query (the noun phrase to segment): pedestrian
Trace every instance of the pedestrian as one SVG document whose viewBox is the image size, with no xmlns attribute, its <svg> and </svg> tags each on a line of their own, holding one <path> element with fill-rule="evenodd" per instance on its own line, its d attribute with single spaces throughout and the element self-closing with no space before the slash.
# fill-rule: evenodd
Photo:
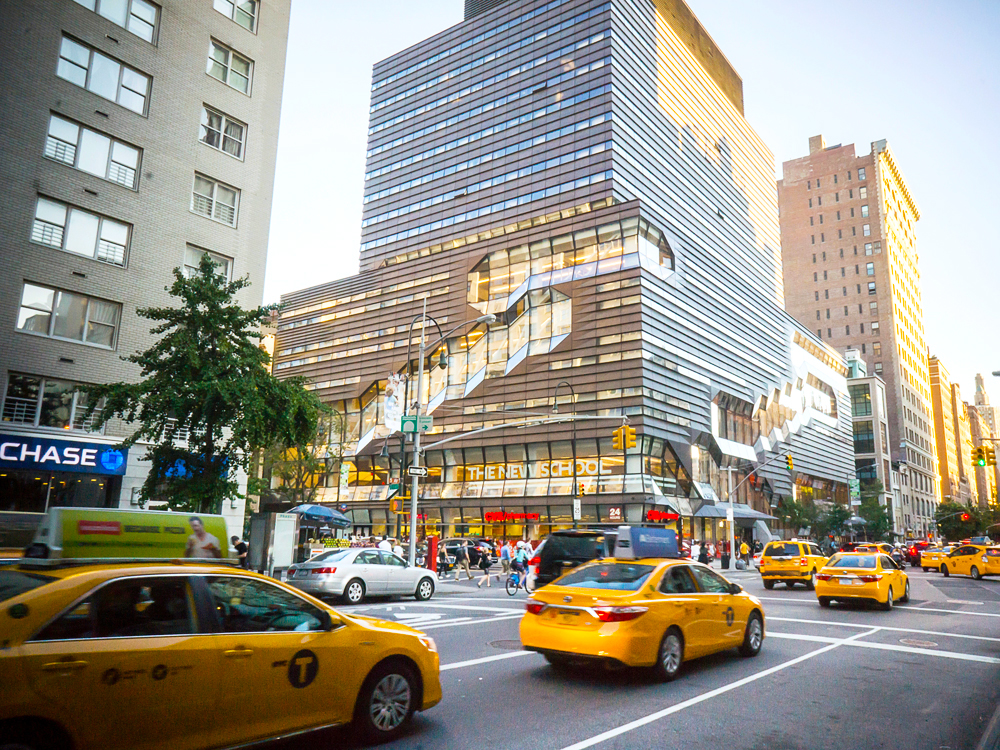
<svg viewBox="0 0 1000 750">
<path fill-rule="evenodd" d="M 245 569 L 249 569 L 248 560 L 248 545 L 237 536 L 232 536 L 231 541 L 237 553 L 240 566 Z"/>
<path fill-rule="evenodd" d="M 444 545 L 439 545 L 438 550 L 438 572 L 442 580 L 449 570 L 449 564 L 448 555 Z"/>
<path fill-rule="evenodd" d="M 705 548 L 706 545 L 702 542 L 695 541 L 692 545 L 691 550 L 691 559 L 701 560 L 702 552 Z"/>
<path fill-rule="evenodd" d="M 466 544 L 462 543 L 457 548 L 455 554 L 456 561 L 455 564 L 455 581 L 458 581 L 462 570 L 464 569 L 467 575 L 467 580 L 472 580 L 473 577 L 471 573 L 469 552 Z"/>
<path fill-rule="evenodd" d="M 477 587 L 481 588 L 484 581 L 485 580 L 487 588 L 491 587 L 490 578 L 490 572 L 491 563 L 489 555 L 485 551 L 481 550 L 478 565 L 483 574 L 477 583 Z"/>
<path fill-rule="evenodd" d="M 500 551 L 500 560 L 504 577 L 509 576 L 511 569 L 512 554 L 511 547 L 511 543 L 509 542 L 503 544 Z"/>
<path fill-rule="evenodd" d="M 396 555 L 400 557 L 404 557 L 404 551 L 402 546 L 397 542 L 392 548 L 392 552 Z"/>
<path fill-rule="evenodd" d="M 381 549 L 387 551 L 392 551 L 392 545 L 389 541 L 387 536 L 383 535 L 382 539 L 377 545 L 378 549 Z"/>
<path fill-rule="evenodd" d="M 749 546 L 745 540 L 740 544 L 740 556 L 749 566 Z"/>
<path fill-rule="evenodd" d="M 700 548 L 698 557 L 697 561 L 705 565 L 709 565 L 708 544 L 703 544 Z"/>
</svg>

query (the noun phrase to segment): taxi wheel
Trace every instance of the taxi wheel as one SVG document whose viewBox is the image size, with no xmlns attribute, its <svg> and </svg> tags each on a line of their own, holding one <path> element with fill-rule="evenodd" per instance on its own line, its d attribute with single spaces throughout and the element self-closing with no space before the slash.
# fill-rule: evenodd
<svg viewBox="0 0 1000 750">
<path fill-rule="evenodd" d="M 763 582 L 764 588 L 768 590 L 773 590 L 774 586 L 774 582 L 773 580 L 765 579 Z"/>
<path fill-rule="evenodd" d="M 745 657 L 754 657 L 758 655 L 762 646 L 764 634 L 763 623 L 760 615 L 756 612 L 752 612 L 747 623 L 744 640 L 739 649 L 739 653 Z"/>
<path fill-rule="evenodd" d="M 430 599 L 434 592 L 434 586 L 433 581 L 429 578 L 423 578 L 419 582 L 414 595 L 417 601 L 425 601 Z"/>
<path fill-rule="evenodd" d="M 813 570 L 805 584 L 807 589 L 811 591 L 815 589 L 816 574 L 815 570 Z"/>
<path fill-rule="evenodd" d="M 344 592 L 342 597 L 345 603 L 352 604 L 360 604 L 364 599 L 366 590 L 363 582 L 359 579 L 352 579 L 345 587 Z"/>
<path fill-rule="evenodd" d="M 927 567 L 923 567 L 923 572 L 928 572 L 929 570 L 929 568 Z"/>
<path fill-rule="evenodd" d="M 893 598 L 892 586 L 891 585 L 888 587 L 887 598 L 885 602 L 881 603 L 881 608 L 885 611 L 891 611 L 894 603 Z"/>
<path fill-rule="evenodd" d="M 654 673 L 659 680 L 666 682 L 673 681 L 679 675 L 683 660 L 683 636 L 677 627 L 671 627 L 666 633 L 659 648 L 657 664 L 654 668 Z"/>
<path fill-rule="evenodd" d="M 981 580 L 982 576 L 977 566 L 971 566 L 970 573 L 971 577 L 975 580 Z"/>
<path fill-rule="evenodd" d="M 944 577 L 949 577 L 950 573 L 947 565 L 942 565 L 941 568 L 941 573 L 942 573 Z"/>
<path fill-rule="evenodd" d="M 908 603 L 910 600 L 910 584 L 908 579 L 905 586 L 904 595 L 900 599 L 900 603 Z"/>
<path fill-rule="evenodd" d="M 373 744 L 387 742 L 398 737 L 407 722 L 412 718 L 419 695 L 419 684 L 411 669 L 403 663 L 389 661 L 377 666 L 367 678 L 360 692 L 354 719 L 354 727 L 363 739 Z"/>
<path fill-rule="evenodd" d="M 819 597 L 818 600 L 820 606 L 826 608 L 830 608 L 832 600 L 828 597 Z"/>
<path fill-rule="evenodd" d="M 35 721 L 0 722 L 0 750 L 62 750 L 71 746 L 70 741 L 58 727 L 46 723 Z"/>
</svg>

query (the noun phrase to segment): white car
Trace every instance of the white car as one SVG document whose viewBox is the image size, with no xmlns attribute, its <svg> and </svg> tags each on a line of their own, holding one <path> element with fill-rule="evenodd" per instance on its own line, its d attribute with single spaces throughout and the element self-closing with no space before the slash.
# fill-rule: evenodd
<svg viewBox="0 0 1000 750">
<path fill-rule="evenodd" d="M 390 552 L 373 548 L 351 548 L 324 552 L 303 563 L 294 564 L 287 571 L 287 583 L 318 598 L 336 596 L 342 598 L 345 603 L 358 604 L 367 596 L 380 596 L 403 595 L 413 596 L 419 601 L 429 600 L 436 589 L 438 578 L 434 572 L 420 567 L 408 567 L 402 558 Z"/>
</svg>

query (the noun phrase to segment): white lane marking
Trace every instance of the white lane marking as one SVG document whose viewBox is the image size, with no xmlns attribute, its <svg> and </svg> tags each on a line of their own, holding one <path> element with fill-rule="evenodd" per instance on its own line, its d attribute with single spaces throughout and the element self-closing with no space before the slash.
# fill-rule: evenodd
<svg viewBox="0 0 1000 750">
<path fill-rule="evenodd" d="M 523 606 L 519 607 L 501 607 L 479 606 L 463 605 L 441 604 L 433 602 L 425 602 L 421 603 L 408 604 L 401 607 L 394 605 L 402 609 L 408 609 L 414 607 L 419 607 L 437 609 L 450 609 L 472 611 L 499 612 L 515 612 L 522 613 L 525 611 Z M 391 605 L 386 611 L 391 611 Z"/>
<path fill-rule="evenodd" d="M 536 655 L 532 652 L 524 651 L 513 651 L 507 653 L 459 662 L 439 666 L 439 671 L 444 671 L 456 669 L 507 659 L 518 657 Z"/>
<path fill-rule="evenodd" d="M 848 646 L 900 652 L 978 662 L 990 664 L 1000 664 L 1000 659 L 991 657 L 935 649 L 862 641 L 843 644 Z M 810 635 L 769 631 L 767 637 L 783 639 L 822 643 L 840 643 L 839 639 Z"/>
<path fill-rule="evenodd" d="M 934 631 L 919 629 L 884 626 L 880 626 L 882 630 L 905 633 L 909 633 L 974 640 L 993 642 L 1000 642 L 1000 638 Z M 794 618 L 788 618 L 771 616 L 767 618 L 767 622 L 788 622 L 806 624 L 825 625 L 863 629 L 872 627 L 868 624 L 863 624 Z"/>
<path fill-rule="evenodd" d="M 990 613 L 943 609 L 939 609 L 922 606 L 901 605 L 897 604 L 893 608 L 904 610 L 911 610 L 919 612 L 934 612 L 976 616 L 996 617 L 1000 618 L 1000 613 Z M 755 597 L 762 601 L 768 601 L 811 606 L 818 605 L 818 601 L 805 599 L 785 599 L 773 597 Z"/>
<path fill-rule="evenodd" d="M 396 619 L 411 627 L 419 627 L 424 625 L 428 625 L 442 623 L 456 623 L 469 621 L 475 619 L 471 617 L 464 617 L 443 619 L 445 616 L 439 613 L 428 613 L 424 614 L 414 613 L 399 613 L 393 615 Z"/>
<path fill-rule="evenodd" d="M 566 747 L 561 750 L 583 750 L 641 727 L 700 703 L 726 693 L 833 650 L 858 639 L 879 632 L 877 627 L 868 631 L 856 634 L 850 637 L 782 663 L 719 688 L 706 692 L 687 700 L 577 743 Z"/>
<path fill-rule="evenodd" d="M 449 622 L 425 626 L 418 629 L 422 630 L 428 630 L 459 626 L 477 625 L 491 623 L 500 621 L 520 619 L 523 615 L 520 613 L 510 615 L 504 615 L 487 618 L 471 619 L 466 622 Z"/>
</svg>

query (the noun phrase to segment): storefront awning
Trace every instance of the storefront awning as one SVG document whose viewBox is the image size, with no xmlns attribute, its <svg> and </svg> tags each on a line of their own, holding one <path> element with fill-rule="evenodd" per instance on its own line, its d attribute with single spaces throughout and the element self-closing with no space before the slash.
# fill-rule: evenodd
<svg viewBox="0 0 1000 750">
<path fill-rule="evenodd" d="M 775 520 L 775 517 L 752 509 L 749 505 L 741 503 L 733 503 L 733 510 L 734 519 L 757 521 L 755 520 Z M 697 518 L 719 518 L 723 519 L 727 517 L 728 503 L 722 503 L 715 505 L 703 505 L 693 516 Z"/>
</svg>

